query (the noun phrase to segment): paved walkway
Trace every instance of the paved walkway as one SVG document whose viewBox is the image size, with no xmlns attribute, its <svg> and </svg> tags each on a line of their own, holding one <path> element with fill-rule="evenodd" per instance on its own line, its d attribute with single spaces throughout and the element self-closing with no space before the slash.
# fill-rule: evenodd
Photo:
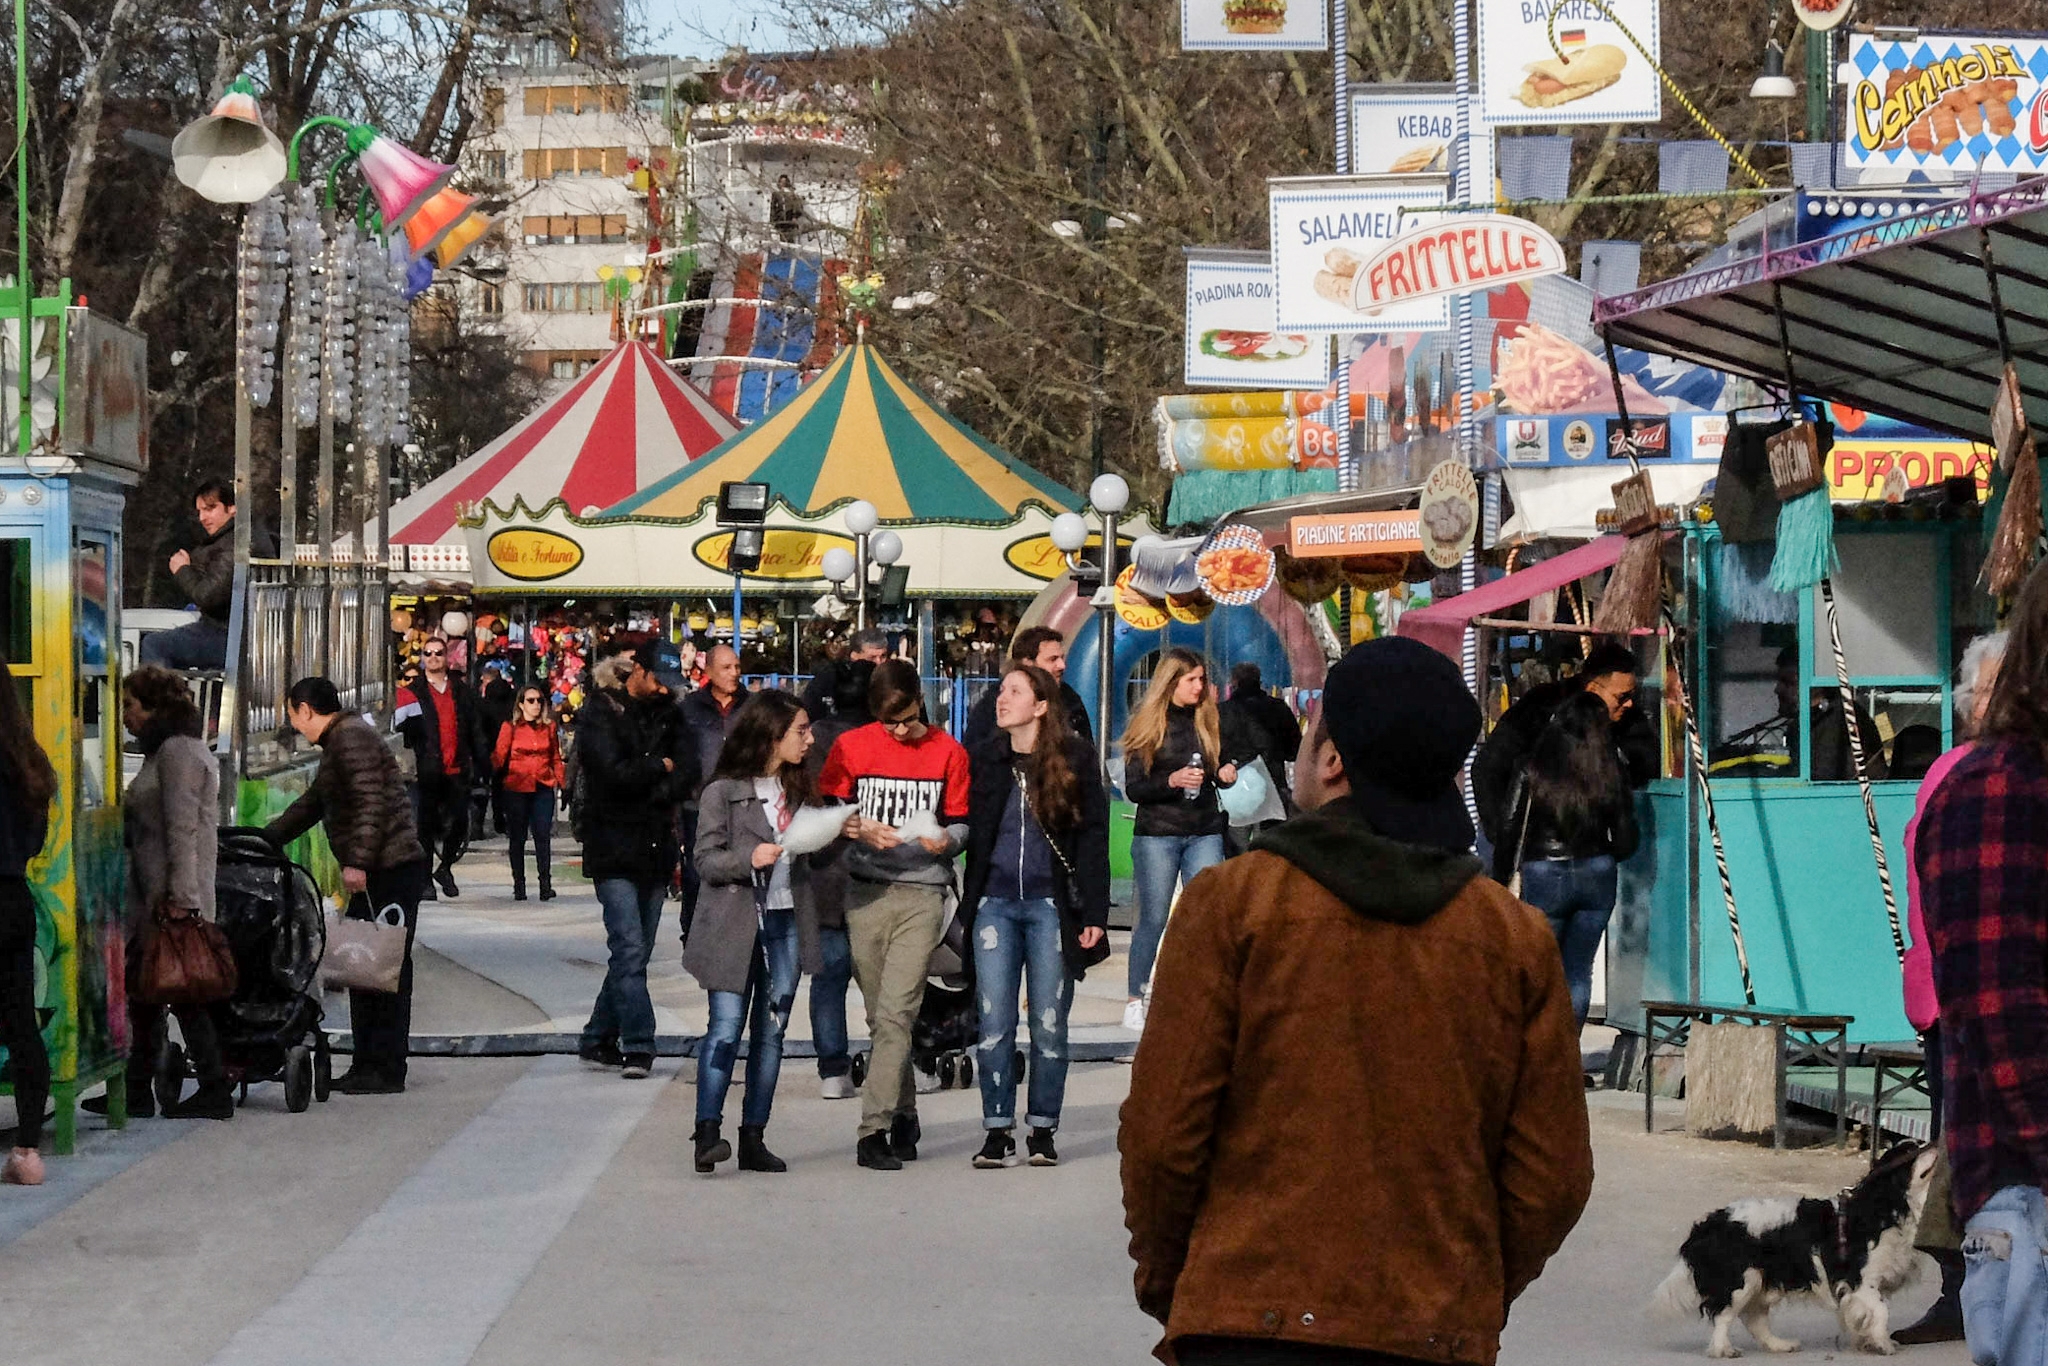
<svg viewBox="0 0 2048 1366">
<path fill-rule="evenodd" d="M 258 1087 L 233 1123 L 140 1121 L 124 1134 L 87 1127 L 81 1157 L 51 1161 L 52 1183 L 38 1191 L 0 1189 L 0 1362 L 18 1366 L 146 1359 L 154 1366 L 563 1366 L 703 1366 L 794 1361 L 924 1366 L 1145 1362 L 1156 1332 L 1130 1302 L 1115 1153 L 1116 1116 L 1130 1073 L 1118 1063 L 1077 1063 L 1071 1074 L 1058 1170 L 973 1171 L 967 1160 L 980 1141 L 978 1095 L 956 1091 L 925 1096 L 922 1160 L 901 1174 L 866 1173 L 851 1160 L 858 1104 L 819 1100 L 807 1064 L 787 1068 L 769 1140 L 792 1165 L 787 1176 L 693 1175 L 687 1156 L 695 1097 L 688 1060 L 663 1058 L 645 1083 L 582 1070 L 568 1057 L 418 1059 L 405 1096 L 337 1099 L 293 1117 L 274 1086 Z M 1737 1195 L 1832 1192 L 1861 1173 L 1860 1157 L 1703 1143 L 1674 1132 L 1643 1135 L 1635 1097 L 1591 1096 L 1599 1176 L 1590 1212 L 1511 1321 L 1502 1362 L 1543 1366 L 1697 1361 L 1705 1326 L 1650 1320 L 1643 1309 L 1692 1219 Z M 435 1034 L 543 1029 L 566 1018 L 590 973 L 588 893 L 546 906 L 495 901 L 482 867 L 464 869 L 477 894 L 429 908 L 420 980 L 417 1028 Z M 1811 1344 L 1795 1361 L 1819 1361 L 1840 1350 L 1825 1312 L 1801 1307 L 1781 1314 L 1780 1329 Z M 669 965 L 662 997 L 678 1030 L 695 1033 L 702 1010 Z M 1902 1360 L 1960 1366 L 1966 1354 L 1954 1347 L 1912 1350 Z M 1932 1291 L 1924 1285 L 1899 1298 L 1897 1322 L 1915 1317 Z M 1117 1009 L 1115 978 L 1096 1006 Z"/>
</svg>

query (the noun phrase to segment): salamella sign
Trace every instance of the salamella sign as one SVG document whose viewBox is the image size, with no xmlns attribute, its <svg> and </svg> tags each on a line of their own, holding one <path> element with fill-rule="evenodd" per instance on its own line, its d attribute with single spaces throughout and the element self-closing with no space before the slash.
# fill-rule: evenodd
<svg viewBox="0 0 2048 1366">
<path fill-rule="evenodd" d="M 1459 215 L 1443 224 L 1395 238 L 1366 258 L 1353 277 L 1353 307 L 1362 312 L 1421 299 L 1479 291 L 1565 271 L 1563 249 L 1549 233 L 1531 222 L 1504 214 Z"/>
</svg>

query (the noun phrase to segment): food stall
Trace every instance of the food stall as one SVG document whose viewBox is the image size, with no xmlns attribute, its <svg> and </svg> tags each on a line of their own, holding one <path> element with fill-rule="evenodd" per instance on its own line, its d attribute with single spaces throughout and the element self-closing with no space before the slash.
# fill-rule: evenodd
<svg viewBox="0 0 2048 1366">
<path fill-rule="evenodd" d="M 1726 544 L 1741 533 L 1738 488 L 1727 476 L 1664 552 L 1674 615 L 1687 649 L 1659 641 L 1659 657 L 1696 703 L 1707 775 L 1668 733 L 1662 777 L 1649 786 L 1644 875 L 1610 936 L 1610 962 L 1639 989 L 1610 994 L 1610 1011 L 1626 1024 L 1629 1000 L 1739 1001 L 1745 973 L 1736 935 L 1722 917 L 1717 855 L 1724 855 L 1755 1001 L 1775 1009 L 1854 1015 L 1851 1043 L 1906 1038 L 1892 916 L 1903 916 L 1901 839 L 1926 762 L 1954 742 L 1952 671 L 1970 639 L 1994 626 L 1996 604 L 1979 579 L 2007 474 L 1968 477 L 1915 490 L 1896 480 L 1891 501 L 1857 499 L 1834 507 L 1835 569 L 1821 587 L 1794 594 L 1761 593 Z M 2048 281 L 2038 269 L 2048 222 L 2048 182 L 2034 182 L 1891 218 L 1872 229 L 1779 248 L 1601 302 L 1595 320 L 1614 342 L 1718 367 L 1804 399 L 1935 427 L 1991 444 L 1993 399 L 2009 366 L 2029 402 L 2048 395 L 2048 365 L 2012 344 L 2015 332 L 2031 338 L 2048 318 Z M 1881 837 L 1882 866 L 1873 850 L 1862 792 L 1841 740 L 1852 730 L 1867 740 L 1868 811 Z M 1848 673 L 1855 709 L 1844 718 L 1837 668 Z M 1826 621 L 1831 590 L 1840 631 L 1840 663 Z M 1993 501 L 1979 508 L 1977 482 L 1989 482 Z M 1718 841 L 1701 798 L 1704 789 L 1718 818 Z"/>
</svg>

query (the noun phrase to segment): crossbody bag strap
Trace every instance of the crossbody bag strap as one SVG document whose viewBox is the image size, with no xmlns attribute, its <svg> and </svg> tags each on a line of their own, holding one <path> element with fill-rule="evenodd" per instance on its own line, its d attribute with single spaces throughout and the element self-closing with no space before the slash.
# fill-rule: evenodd
<svg viewBox="0 0 2048 1366">
<path fill-rule="evenodd" d="M 1017 785 L 1020 796 L 1020 804 L 1023 809 L 1038 826 L 1048 846 L 1068 877 L 1077 877 L 1075 870 L 1064 854 L 1052 834 L 1036 811 L 1028 783 L 1023 773 L 1013 769 L 1013 777 Z"/>
</svg>

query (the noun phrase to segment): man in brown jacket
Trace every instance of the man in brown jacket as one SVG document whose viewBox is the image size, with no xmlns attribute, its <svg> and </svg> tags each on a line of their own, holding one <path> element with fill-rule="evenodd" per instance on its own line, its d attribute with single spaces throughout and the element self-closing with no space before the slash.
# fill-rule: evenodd
<svg viewBox="0 0 2048 1366">
<path fill-rule="evenodd" d="M 310 677 L 296 682 L 287 694 L 287 717 L 296 732 L 322 749 L 320 764 L 308 789 L 264 829 L 267 836 L 279 846 L 323 822 L 354 913 L 398 907 L 406 930 L 405 957 L 397 993 L 349 992 L 354 1054 L 351 1070 L 333 1082 L 333 1090 L 347 1094 L 390 1094 L 404 1091 L 407 1071 L 413 966 L 411 952 L 420 901 L 428 880 L 428 856 L 418 837 L 396 759 L 383 737 L 358 714 L 343 711 L 335 685 L 326 678 Z"/>
<path fill-rule="evenodd" d="M 1183 893 L 1157 966 L 1152 1008 L 1122 1115 L 1123 1186 L 1139 1306 L 1166 1325 L 1159 1358 L 1184 1365 L 1494 1363 L 1508 1310 L 1576 1223 L 1591 1190 L 1592 1163 L 1576 1032 L 1558 949 L 1541 915 L 1483 876 L 1455 780 L 1479 730 L 1480 714 L 1451 662 L 1416 641 L 1367 642 L 1331 669 L 1320 714 L 1304 738 L 1295 773 L 1300 816 L 1257 837 L 1251 852 L 1201 874 Z"/>
</svg>

